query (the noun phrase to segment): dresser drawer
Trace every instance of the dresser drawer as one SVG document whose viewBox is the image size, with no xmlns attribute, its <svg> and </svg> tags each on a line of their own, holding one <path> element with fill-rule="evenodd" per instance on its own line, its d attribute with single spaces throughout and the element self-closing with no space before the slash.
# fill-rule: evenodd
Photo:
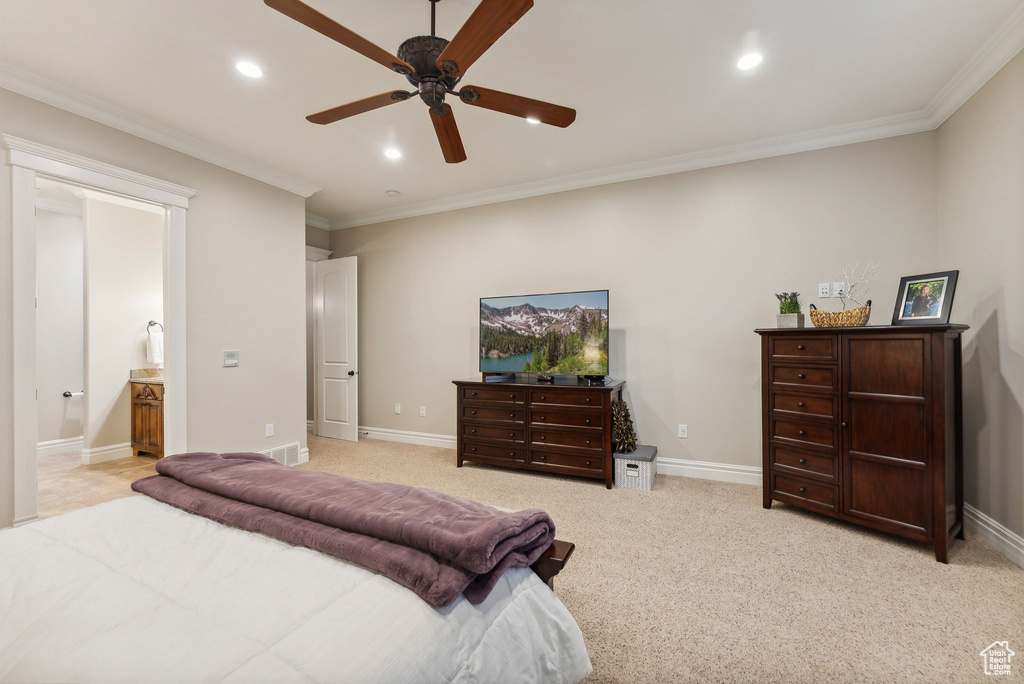
<svg viewBox="0 0 1024 684">
<path fill-rule="evenodd" d="M 551 469 L 566 468 L 574 468 L 584 470 L 590 470 L 599 472 L 603 471 L 604 457 L 601 453 L 593 456 L 563 453 L 551 451 L 539 451 L 533 448 L 530 455 L 530 461 L 532 465 L 547 466 Z"/>
<path fill-rule="evenodd" d="M 569 410 L 532 407 L 529 412 L 531 424 L 554 425 L 576 427 L 605 428 L 605 413 L 601 411 L 591 411 Z"/>
<path fill-rule="evenodd" d="M 462 433 L 467 438 L 473 439 L 496 440 L 515 442 L 525 442 L 525 429 L 521 427 L 507 427 L 480 425 L 468 423 L 464 423 L 462 427 Z"/>
<path fill-rule="evenodd" d="M 462 387 L 462 397 L 464 401 L 483 402 L 516 403 L 521 404 L 525 402 L 525 397 L 526 393 L 524 389 L 505 388 L 497 387 Z"/>
<path fill-rule="evenodd" d="M 837 351 L 838 345 L 836 336 L 811 336 L 803 337 L 784 335 L 780 335 L 771 338 L 770 353 L 772 360 L 814 360 L 833 361 L 837 359 Z"/>
<path fill-rule="evenodd" d="M 836 426 L 828 424 L 808 421 L 788 420 L 781 420 L 773 418 L 771 422 L 771 435 L 773 439 L 781 439 L 816 446 L 826 447 L 832 450 L 837 449 Z"/>
<path fill-rule="evenodd" d="M 463 405 L 462 412 L 462 417 L 467 420 L 476 421 L 518 423 L 524 423 L 525 417 L 525 408 L 502 408 L 486 406 L 468 405 Z"/>
<path fill-rule="evenodd" d="M 545 429 L 531 428 L 531 441 L 533 445 L 541 445 L 562 446 L 601 451 L 605 433 L 596 431 L 573 431 Z"/>
<path fill-rule="evenodd" d="M 776 412 L 834 420 L 836 413 L 837 396 L 833 395 L 785 393 L 779 392 L 771 392 L 771 409 Z"/>
<path fill-rule="evenodd" d="M 534 405 L 548 405 L 590 407 L 598 408 L 603 406 L 602 394 L 597 392 L 579 389 L 548 388 L 543 389 L 530 389 L 530 402 Z"/>
<path fill-rule="evenodd" d="M 526 461 L 526 451 L 525 447 L 519 446 L 505 446 L 494 444 L 466 441 L 463 445 L 463 456 L 471 460 L 478 457 L 486 459 L 494 459 L 508 461 Z"/>
<path fill-rule="evenodd" d="M 838 488 L 833 485 L 826 484 L 808 479 L 773 472 L 771 476 L 772 490 L 772 496 L 784 501 L 788 500 L 796 503 L 824 509 L 833 512 L 838 512 Z"/>
<path fill-rule="evenodd" d="M 812 451 L 805 451 L 772 445 L 770 448 L 771 452 L 771 464 L 773 469 L 789 471 L 796 475 L 836 482 L 838 459 L 834 456 Z"/>
<path fill-rule="evenodd" d="M 771 383 L 777 387 L 801 387 L 805 388 L 832 391 L 836 386 L 837 366 L 816 366 L 780 365 L 772 364 L 771 369 Z"/>
</svg>

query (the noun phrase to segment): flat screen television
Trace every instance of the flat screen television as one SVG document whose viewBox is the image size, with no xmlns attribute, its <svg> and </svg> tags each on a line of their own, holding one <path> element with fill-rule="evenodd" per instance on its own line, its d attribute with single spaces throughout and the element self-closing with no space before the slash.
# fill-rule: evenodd
<svg viewBox="0 0 1024 684">
<path fill-rule="evenodd" d="M 480 372 L 513 373 L 568 374 L 598 376 L 609 375 L 609 311 L 607 290 L 480 298 Z"/>
</svg>

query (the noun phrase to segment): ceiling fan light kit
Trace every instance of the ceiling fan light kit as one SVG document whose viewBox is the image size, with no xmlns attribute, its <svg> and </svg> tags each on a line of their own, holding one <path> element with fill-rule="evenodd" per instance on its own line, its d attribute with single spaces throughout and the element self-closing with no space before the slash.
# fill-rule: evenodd
<svg viewBox="0 0 1024 684">
<path fill-rule="evenodd" d="M 396 55 L 392 55 L 299 0 L 264 0 L 266 5 L 404 76 L 417 89 L 411 92 L 400 90 L 387 92 L 306 116 L 310 122 L 323 125 L 418 96 L 429 108 L 431 119 L 446 163 L 460 163 L 467 158 L 451 107 L 444 101 L 448 95 L 455 95 L 465 104 L 521 117 L 532 123 L 543 123 L 564 128 L 574 123 L 576 113 L 573 109 L 477 86 L 466 86 L 456 90 L 466 70 L 533 6 L 533 0 L 483 0 L 451 41 L 435 36 L 436 4 L 441 0 L 428 0 L 431 5 L 431 35 L 409 38 L 401 44 Z"/>
</svg>

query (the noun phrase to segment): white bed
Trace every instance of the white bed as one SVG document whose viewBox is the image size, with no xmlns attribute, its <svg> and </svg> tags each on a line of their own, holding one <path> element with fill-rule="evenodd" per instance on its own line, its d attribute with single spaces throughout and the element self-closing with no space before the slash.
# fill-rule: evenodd
<svg viewBox="0 0 1024 684">
<path fill-rule="evenodd" d="M 483 605 L 473 606 L 463 598 L 439 611 L 387 578 L 328 556 L 194 516 L 143 496 L 133 496 L 0 533 L 0 682 L 174 682 L 274 682 L 579 682 L 592 671 L 578 625 L 549 588 L 529 568 L 508 571 Z"/>
</svg>

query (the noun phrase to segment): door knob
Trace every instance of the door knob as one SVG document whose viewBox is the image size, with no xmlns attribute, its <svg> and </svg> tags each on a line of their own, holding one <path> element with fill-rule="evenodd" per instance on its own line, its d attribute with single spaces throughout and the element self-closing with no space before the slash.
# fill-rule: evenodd
<svg viewBox="0 0 1024 684">
<path fill-rule="evenodd" d="M 357 373 L 357 371 L 351 370 L 347 372 L 350 377 L 356 375 Z"/>
</svg>

